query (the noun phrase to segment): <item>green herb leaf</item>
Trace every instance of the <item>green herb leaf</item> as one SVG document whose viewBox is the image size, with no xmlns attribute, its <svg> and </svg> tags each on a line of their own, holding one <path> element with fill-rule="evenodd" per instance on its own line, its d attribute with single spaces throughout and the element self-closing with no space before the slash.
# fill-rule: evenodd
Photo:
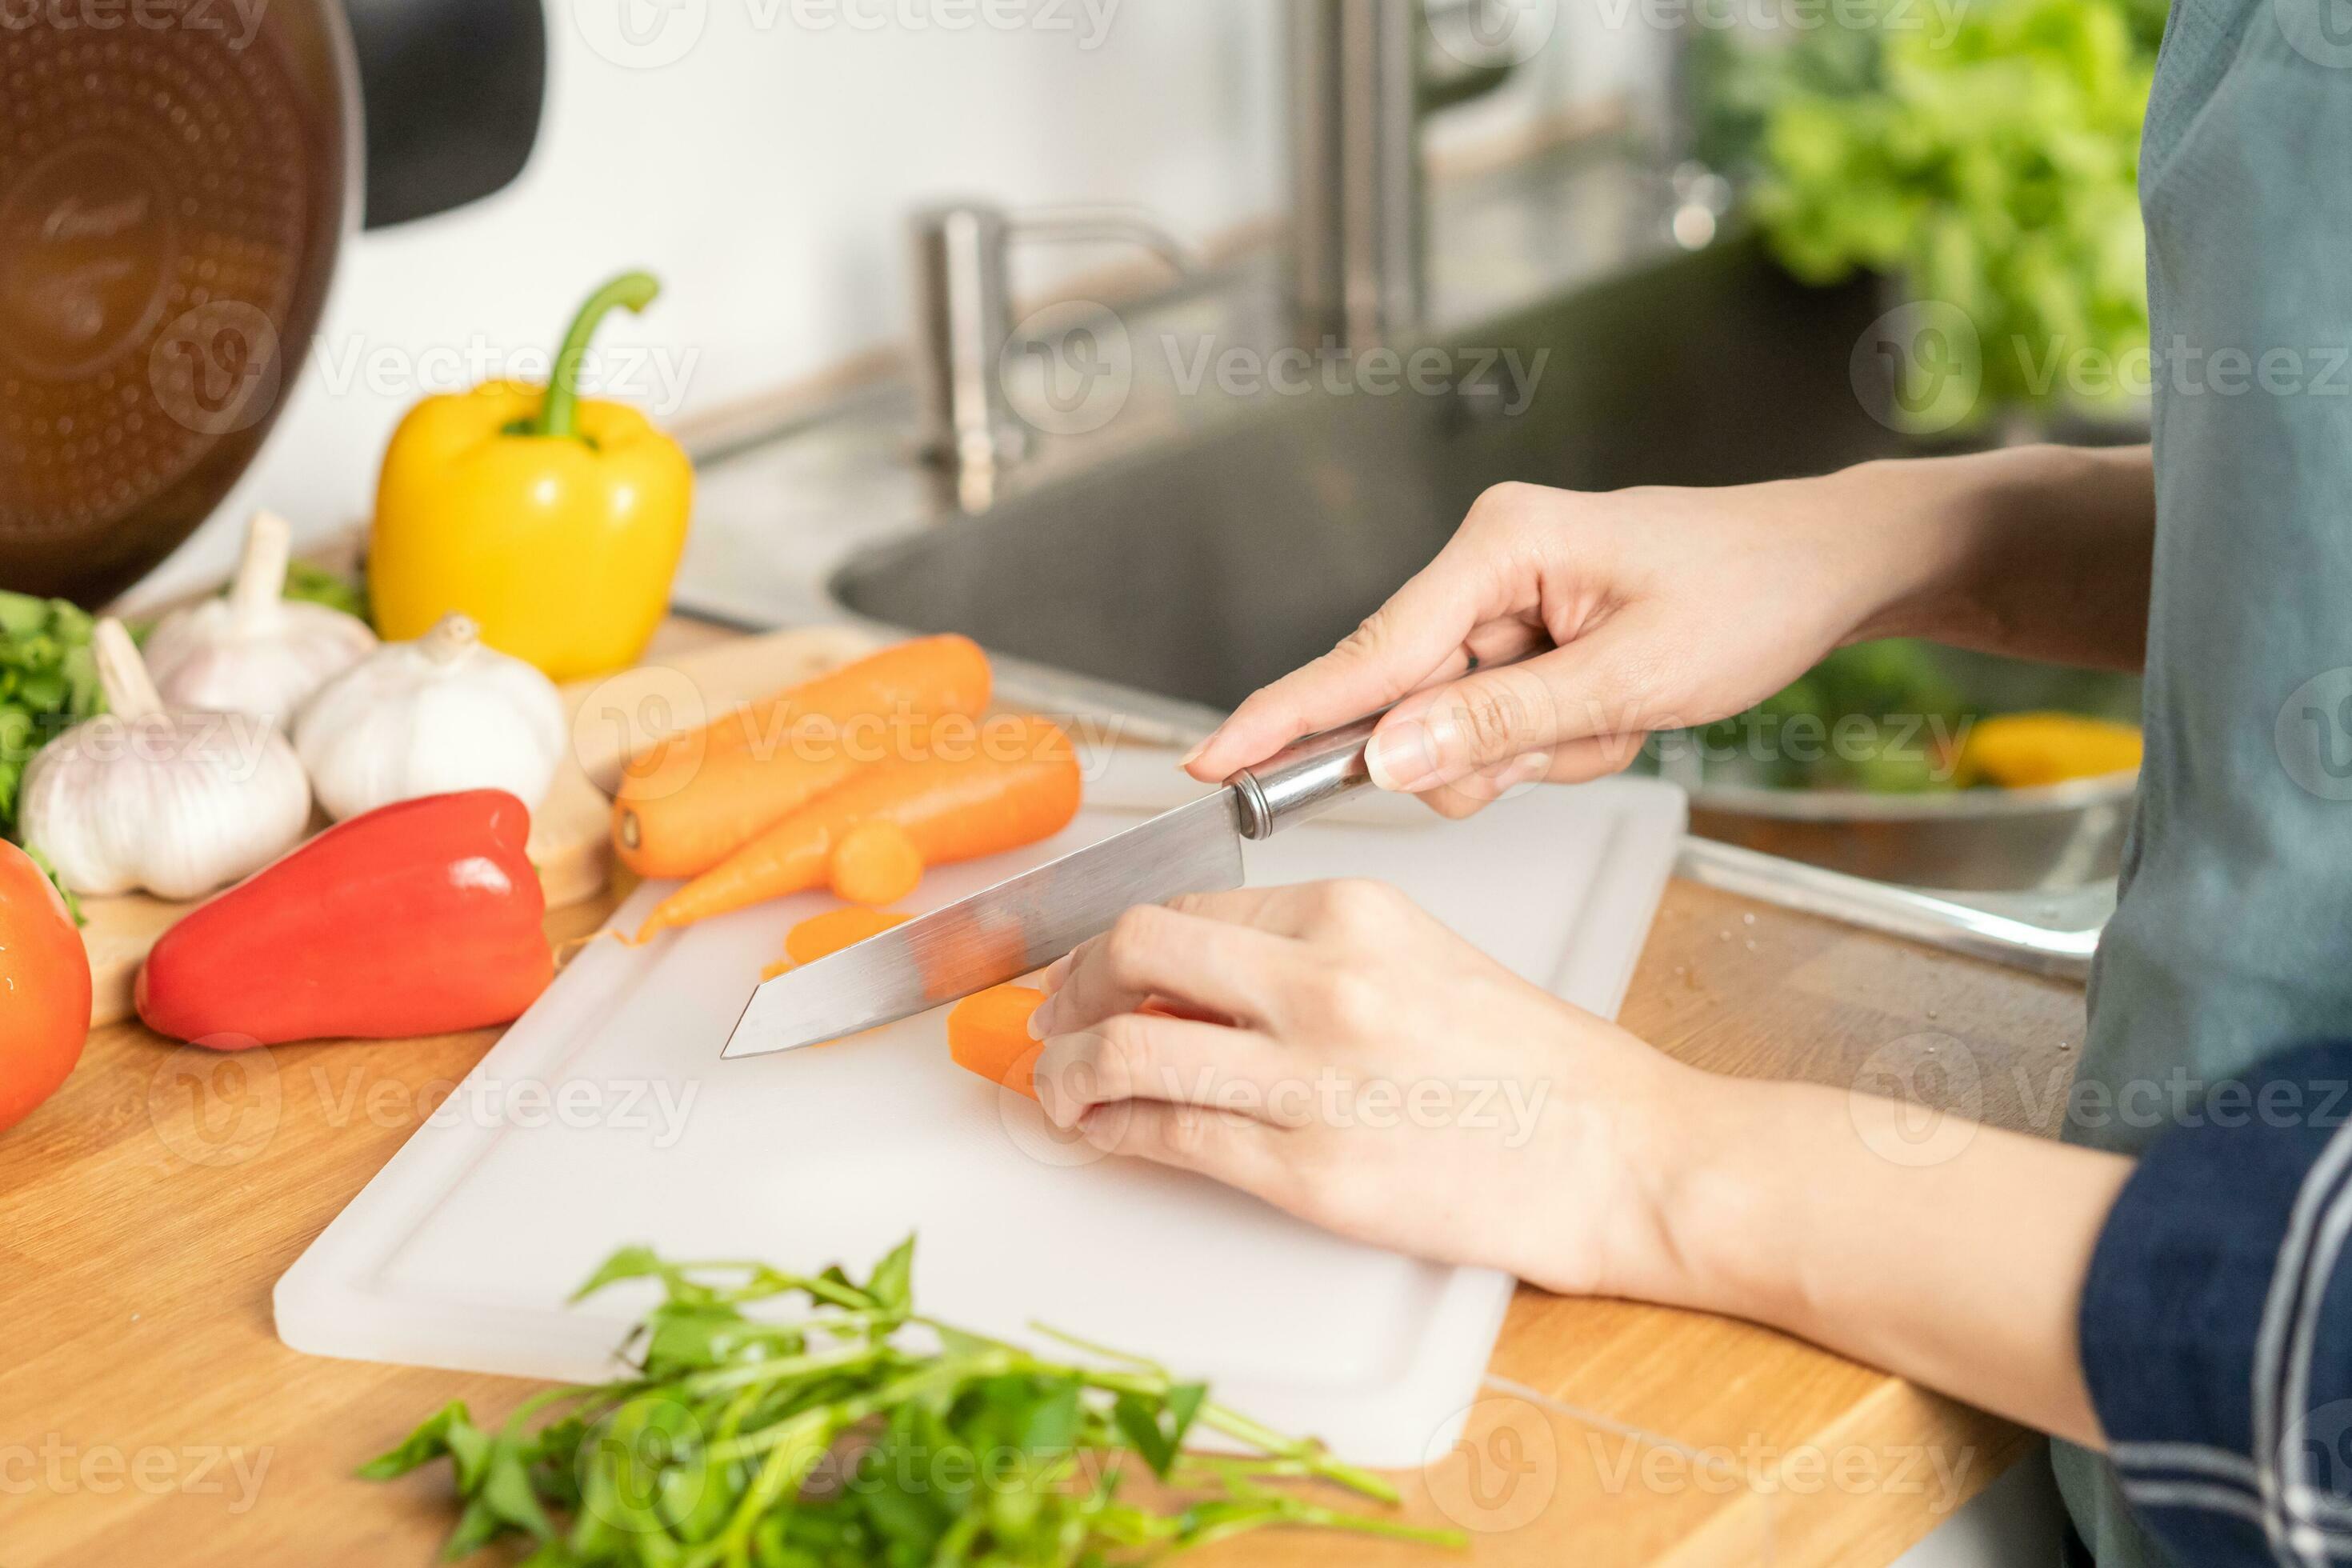
<svg viewBox="0 0 2352 1568">
<path fill-rule="evenodd" d="M 640 1246 L 628 1246 L 616 1250 L 569 1299 L 575 1303 L 614 1283 L 622 1280 L 660 1276 L 665 1268 L 650 1248 Z"/>
<path fill-rule="evenodd" d="M 67 729 L 103 710 L 90 640 L 94 623 L 86 612 L 68 602 L 0 591 L 0 833 L 17 837 L 16 812 L 23 772 L 37 752 Z"/>
<path fill-rule="evenodd" d="M 1165 1398 L 1155 1404 L 1132 1394 L 1120 1394 L 1114 1405 L 1114 1417 L 1118 1428 L 1156 1475 L 1165 1479 L 1180 1450 L 1180 1436 L 1162 1425 L 1162 1414 L 1168 1406 Z M 1192 1405 L 1195 1410 L 1204 1391 L 1196 1385 Z"/>
<path fill-rule="evenodd" d="M 504 1532 L 504 1528 L 494 1510 L 481 1498 L 474 1497 L 467 1501 L 457 1524 L 445 1542 L 441 1554 L 443 1561 L 454 1563 L 489 1544 Z"/>
<path fill-rule="evenodd" d="M 26 854 L 51 884 L 61 899 L 69 919 L 78 929 L 86 926 L 88 922 L 77 895 L 65 882 L 47 856 L 36 845 L 24 846 Z M 0 798 L 5 798 L 15 784 L 13 775 L 5 781 L 7 789 L 0 789 Z"/>
<path fill-rule="evenodd" d="M 882 1310 L 895 1316 L 904 1316 L 911 1308 L 911 1279 L 915 1238 L 911 1235 L 878 1264 L 869 1279 L 866 1289 Z"/>
<path fill-rule="evenodd" d="M 1076 1439 L 1081 1423 L 1081 1385 L 1074 1380 L 1055 1384 L 1048 1394 L 1031 1406 L 1019 1440 L 1030 1451 L 1055 1453 L 1069 1448 Z"/>
<path fill-rule="evenodd" d="M 366 1464 L 356 1472 L 359 1478 L 376 1480 L 395 1479 L 451 1452 L 450 1433 L 457 1427 L 473 1430 L 467 1407 L 463 1401 L 452 1401 L 419 1426 L 399 1446 Z"/>
</svg>

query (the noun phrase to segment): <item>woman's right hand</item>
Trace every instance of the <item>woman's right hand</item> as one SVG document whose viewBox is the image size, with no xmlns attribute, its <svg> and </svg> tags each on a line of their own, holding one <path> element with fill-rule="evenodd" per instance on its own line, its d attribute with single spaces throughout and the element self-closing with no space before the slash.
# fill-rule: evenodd
<svg viewBox="0 0 2352 1568">
<path fill-rule="evenodd" d="M 1639 489 L 1591 494 L 1510 483 L 1486 490 L 1438 556 L 1330 653 L 1252 695 L 1184 764 L 1199 778 L 1222 780 L 1302 736 L 1396 702 L 1371 741 L 1370 767 L 1380 787 L 1420 795 L 1446 816 L 1466 816 L 1512 787 L 1536 780 L 1582 781 L 1622 769 L 1652 731 L 1707 722 L 1739 712 L 1794 680 L 1831 648 L 1864 632 L 1935 571 L 1934 484 L 1919 464 L 1874 464 L 1820 479 L 1717 489 Z"/>
</svg>

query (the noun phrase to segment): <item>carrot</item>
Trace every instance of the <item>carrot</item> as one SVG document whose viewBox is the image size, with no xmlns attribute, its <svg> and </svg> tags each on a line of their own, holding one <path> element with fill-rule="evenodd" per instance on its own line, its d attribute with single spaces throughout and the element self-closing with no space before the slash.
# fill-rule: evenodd
<svg viewBox="0 0 2352 1568">
<path fill-rule="evenodd" d="M 897 901 L 914 892 L 925 869 L 921 852 L 907 830 L 887 818 L 875 818 L 858 823 L 843 834 L 829 858 L 828 877 L 835 894 L 854 904 L 878 906 Z"/>
<path fill-rule="evenodd" d="M 714 868 L 692 879 L 656 906 L 635 940 L 824 884 L 835 847 L 851 829 L 869 820 L 887 820 L 905 831 L 924 865 L 939 865 L 997 853 L 1048 837 L 1070 822 L 1079 804 L 1080 782 L 1075 750 L 1061 731 L 1046 721 L 1004 713 L 974 726 L 943 723 L 929 728 L 919 754 L 869 766 L 777 821 Z"/>
<path fill-rule="evenodd" d="M 807 964 L 913 919 L 909 914 L 857 907 L 832 910 L 798 922 L 785 937 L 785 952 L 793 963 Z"/>
<path fill-rule="evenodd" d="M 761 980 L 771 979 L 794 966 L 807 964 L 912 919 L 907 914 L 854 906 L 828 910 L 798 922 L 785 937 L 786 958 L 762 970 Z"/>
<path fill-rule="evenodd" d="M 950 634 L 905 642 L 732 712 L 699 729 L 659 742 L 627 763 L 614 804 L 614 840 L 620 861 L 643 878 L 700 876 L 780 818 L 868 765 L 892 759 L 908 750 L 908 732 L 942 717 L 975 718 L 987 709 L 992 676 L 983 652 L 967 638 Z"/>
<path fill-rule="evenodd" d="M 950 1010 L 946 1025 L 951 1058 L 960 1067 L 1035 1100 L 1034 1068 L 1044 1045 L 1028 1035 L 1029 1019 L 1045 998 L 1045 991 L 1032 987 L 1006 983 L 969 994 Z M 1139 1006 L 1139 1013 L 1174 1018 L 1198 1017 L 1152 999 Z"/>
<path fill-rule="evenodd" d="M 1043 990 L 1016 984 L 1001 984 L 974 993 L 954 1005 L 946 1022 L 950 1058 L 961 1067 L 1009 1089 L 1036 1100 L 1034 1072 L 1041 1044 L 1030 1037 L 1027 1027 L 1030 1017 L 1046 997 Z"/>
</svg>

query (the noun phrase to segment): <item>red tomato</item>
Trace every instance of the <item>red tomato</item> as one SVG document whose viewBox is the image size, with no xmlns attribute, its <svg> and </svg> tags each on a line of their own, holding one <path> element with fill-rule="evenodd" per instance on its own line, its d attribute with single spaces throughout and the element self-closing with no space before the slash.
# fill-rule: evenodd
<svg viewBox="0 0 2352 1568">
<path fill-rule="evenodd" d="M 62 1084 L 79 1057 L 91 1023 L 92 983 L 86 951 L 59 895 L 33 860 L 16 847 L 0 841 L 0 1131 L 16 1124 Z"/>
</svg>

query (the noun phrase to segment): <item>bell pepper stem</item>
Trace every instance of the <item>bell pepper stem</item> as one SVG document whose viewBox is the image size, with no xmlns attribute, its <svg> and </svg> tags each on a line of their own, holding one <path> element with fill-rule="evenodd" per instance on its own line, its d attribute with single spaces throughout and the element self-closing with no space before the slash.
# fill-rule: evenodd
<svg viewBox="0 0 2352 1568">
<path fill-rule="evenodd" d="M 586 351 L 602 321 L 616 307 L 639 312 L 659 294 L 659 281 L 649 273 L 634 270 L 611 279 L 589 297 L 573 320 L 553 362 L 547 394 L 534 433 L 559 438 L 581 439 L 578 417 L 578 379 Z"/>
</svg>

